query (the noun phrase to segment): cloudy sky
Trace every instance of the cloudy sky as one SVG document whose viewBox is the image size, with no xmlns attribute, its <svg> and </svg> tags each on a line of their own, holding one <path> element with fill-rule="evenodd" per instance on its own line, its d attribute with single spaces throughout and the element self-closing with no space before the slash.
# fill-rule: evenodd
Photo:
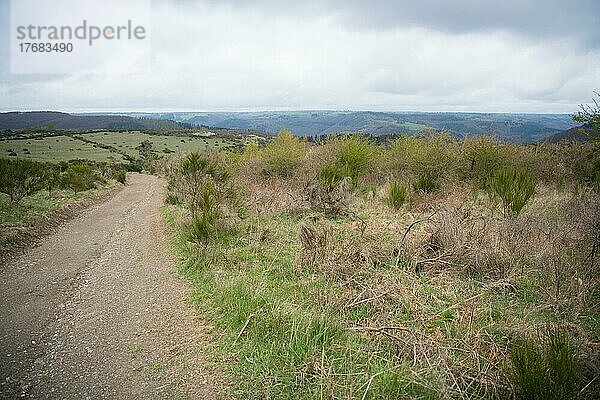
<svg viewBox="0 0 600 400">
<path fill-rule="evenodd" d="M 473 0 L 439 1 L 328 0 L 322 1 L 224 0 L 204 1 L 180 0 L 152 0 L 148 37 L 152 56 L 134 71 L 114 67 L 128 62 L 128 52 L 116 52 L 103 62 L 64 74 L 11 74 L 9 41 L 12 36 L 10 1 L 0 0 L 0 110 L 122 111 L 195 110 L 283 110 L 306 109 L 432 111 L 553 112 L 574 113 L 578 104 L 590 101 L 594 90 L 600 90 L 600 0 L 513 0 L 493 1 Z M 137 18 L 135 12 L 119 18 Z M 54 8 L 61 0 L 45 3 Z"/>
</svg>

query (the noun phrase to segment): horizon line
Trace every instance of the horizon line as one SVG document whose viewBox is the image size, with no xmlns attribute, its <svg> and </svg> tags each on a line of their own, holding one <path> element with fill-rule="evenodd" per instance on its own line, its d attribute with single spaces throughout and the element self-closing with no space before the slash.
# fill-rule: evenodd
<svg viewBox="0 0 600 400">
<path fill-rule="evenodd" d="M 401 110 L 380 110 L 358 109 L 299 109 L 249 109 L 227 110 L 195 110 L 191 109 L 183 110 L 168 110 L 156 109 L 151 111 L 145 110 L 95 110 L 73 111 L 44 109 L 0 110 L 0 113 L 15 113 L 38 112 L 53 112 L 71 114 L 148 114 L 171 113 L 281 113 L 304 112 L 334 112 L 347 113 L 360 112 L 383 113 L 420 113 L 425 114 L 444 113 L 467 114 L 520 114 L 543 115 L 574 115 L 578 111 L 568 112 L 555 112 L 547 111 L 545 112 L 537 111 L 467 111 L 447 110 L 435 111 Z"/>
</svg>

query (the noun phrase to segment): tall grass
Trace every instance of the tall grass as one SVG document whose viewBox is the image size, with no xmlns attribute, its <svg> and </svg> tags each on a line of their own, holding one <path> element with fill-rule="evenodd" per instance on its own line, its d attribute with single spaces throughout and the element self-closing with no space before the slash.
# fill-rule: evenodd
<svg viewBox="0 0 600 400">
<path fill-rule="evenodd" d="M 407 197 L 407 187 L 396 181 L 390 183 L 388 190 L 388 197 L 387 199 L 389 204 L 392 208 L 397 209 L 401 208 L 405 202 Z"/>
<path fill-rule="evenodd" d="M 517 398 L 525 400 L 564 399 L 572 399 L 577 398 L 581 380 L 581 371 L 576 359 L 578 348 L 577 344 L 570 340 L 567 331 L 562 328 L 555 326 L 546 329 L 544 332 L 533 338 L 522 338 L 516 341 L 511 348 L 512 381 L 516 390 Z"/>
</svg>

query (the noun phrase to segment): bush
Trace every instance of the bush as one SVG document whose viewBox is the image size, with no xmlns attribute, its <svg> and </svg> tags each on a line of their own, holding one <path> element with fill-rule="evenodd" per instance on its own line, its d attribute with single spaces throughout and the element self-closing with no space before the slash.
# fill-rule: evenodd
<svg viewBox="0 0 600 400">
<path fill-rule="evenodd" d="M 229 175 L 225 168 L 223 160 L 215 153 L 206 153 L 192 152 L 172 168 L 170 168 L 169 191 L 166 202 L 170 204 L 183 204 L 190 212 L 191 216 L 189 222 L 184 226 L 189 241 L 200 243 L 207 243 L 221 234 L 224 230 L 228 207 L 235 208 L 238 212 L 237 194 L 229 183 Z"/>
<path fill-rule="evenodd" d="M 439 189 L 439 181 L 440 175 L 434 171 L 427 169 L 419 173 L 418 178 L 413 184 L 414 190 L 421 193 L 430 193 L 435 191 Z"/>
<path fill-rule="evenodd" d="M 99 178 L 90 166 L 86 164 L 74 164 L 68 167 L 63 177 L 63 181 L 65 185 L 76 193 L 97 187 L 95 183 Z"/>
<path fill-rule="evenodd" d="M 409 176 L 416 191 L 423 192 L 431 192 L 438 189 L 440 179 L 450 176 L 455 168 L 456 157 L 455 144 L 447 134 L 442 134 L 426 137 L 400 136 L 392 141 L 390 150 L 386 157 L 384 169 L 396 176 Z"/>
<path fill-rule="evenodd" d="M 479 188 L 483 189 L 487 188 L 490 180 L 496 171 L 507 166 L 509 159 L 507 146 L 500 143 L 496 138 L 484 136 L 480 136 L 473 139 L 463 141 L 463 152 L 464 160 L 462 168 L 462 176 L 467 179 L 472 179 Z"/>
<path fill-rule="evenodd" d="M 387 200 L 389 205 L 395 209 L 399 209 L 403 205 L 406 200 L 407 190 L 405 186 L 396 181 L 391 182 L 388 190 L 388 196 Z"/>
<path fill-rule="evenodd" d="M 339 182 L 330 184 L 325 184 L 318 180 L 310 181 L 304 189 L 303 193 L 306 200 L 310 205 L 313 210 L 324 213 L 327 217 L 336 218 L 342 216 L 347 216 L 351 214 L 350 208 L 351 192 L 351 185 L 350 178 L 346 177 Z"/>
<path fill-rule="evenodd" d="M 207 179 L 203 184 L 195 211 L 187 228 L 188 240 L 199 243 L 206 243 L 218 235 L 219 229 L 218 225 L 222 215 L 220 209 L 220 205 L 222 201 L 222 195 L 217 189 L 214 183 L 211 179 Z"/>
<path fill-rule="evenodd" d="M 536 184 L 535 179 L 527 174 L 524 170 L 520 170 L 508 168 L 504 168 L 497 171 L 490 180 L 489 185 L 492 197 L 499 197 L 502 202 L 504 215 L 518 215 L 535 193 Z"/>
<path fill-rule="evenodd" d="M 319 172 L 317 179 L 323 187 L 331 189 L 336 188 L 339 184 L 345 177 L 343 172 L 341 168 L 330 165 L 325 165 Z"/>
<path fill-rule="evenodd" d="M 119 183 L 124 184 L 126 183 L 127 178 L 127 174 L 126 170 L 122 169 L 119 170 L 115 172 L 115 178 Z"/>
<path fill-rule="evenodd" d="M 223 184 L 228 178 L 228 175 L 217 159 L 216 155 L 207 153 L 192 152 L 185 157 L 181 162 L 172 181 L 170 183 L 171 189 L 175 191 L 178 196 L 183 199 L 192 213 L 202 212 L 203 204 L 203 196 L 205 196 L 205 186 L 209 180 L 214 187 L 216 182 Z"/>
<path fill-rule="evenodd" d="M 366 138 L 356 135 L 352 135 L 342 140 L 340 144 L 336 166 L 338 170 L 337 174 L 343 178 L 350 177 L 354 185 L 358 184 L 358 179 L 363 175 L 370 166 L 375 158 L 377 151 L 376 147 Z"/>
<path fill-rule="evenodd" d="M 516 392 L 517 398 L 530 400 L 551 399 L 576 399 L 581 380 L 581 370 L 575 358 L 578 350 L 577 345 L 570 340 L 566 331 L 558 327 L 553 327 L 548 329 L 542 334 L 533 339 L 529 338 L 520 339 L 514 342 L 511 351 L 511 379 Z"/>
<path fill-rule="evenodd" d="M 291 175 L 294 170 L 301 164 L 304 159 L 306 151 L 305 144 L 297 137 L 287 130 L 282 129 L 277 137 L 272 141 L 268 143 L 266 147 L 262 152 L 262 156 L 264 163 L 264 167 L 263 171 L 268 174 L 287 176 Z"/>
<path fill-rule="evenodd" d="M 0 191 L 9 195 L 11 203 L 20 201 L 26 196 L 30 195 L 43 187 L 42 179 L 45 169 L 44 164 L 28 160 L 12 160 L 0 159 Z"/>
</svg>

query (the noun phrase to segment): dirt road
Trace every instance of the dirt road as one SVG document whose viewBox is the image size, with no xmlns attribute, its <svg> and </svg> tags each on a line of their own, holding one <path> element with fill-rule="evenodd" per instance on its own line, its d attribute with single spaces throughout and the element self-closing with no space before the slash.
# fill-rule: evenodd
<svg viewBox="0 0 600 400">
<path fill-rule="evenodd" d="M 0 366 L 1 374 L 0 391 L 4 398 L 24 397 L 39 398 L 215 398 L 214 392 L 200 354 L 203 344 L 202 326 L 187 301 L 186 283 L 175 276 L 176 265 L 165 243 L 166 231 L 158 211 L 163 199 L 164 183 L 158 177 L 131 173 L 128 185 L 109 200 L 88 210 L 44 240 L 38 245 L 0 268 Z"/>
</svg>

